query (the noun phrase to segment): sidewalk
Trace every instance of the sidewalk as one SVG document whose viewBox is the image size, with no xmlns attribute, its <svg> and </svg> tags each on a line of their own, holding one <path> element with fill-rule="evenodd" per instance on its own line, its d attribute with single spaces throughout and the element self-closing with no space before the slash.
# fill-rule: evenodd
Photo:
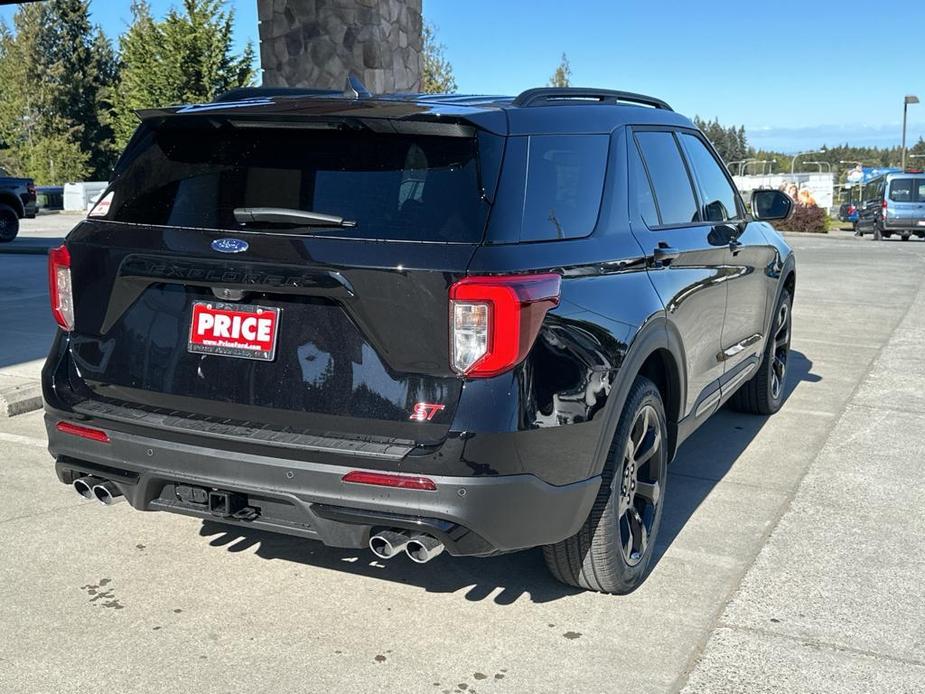
<svg viewBox="0 0 925 694">
<path fill-rule="evenodd" d="M 699 660 L 688 679 L 685 692 L 920 692 L 925 690 L 925 435 L 925 364 L 921 354 L 925 336 L 925 288 L 920 286 L 916 299 L 858 387 L 825 444 L 809 468 L 791 504 L 716 623 Z"/>
</svg>

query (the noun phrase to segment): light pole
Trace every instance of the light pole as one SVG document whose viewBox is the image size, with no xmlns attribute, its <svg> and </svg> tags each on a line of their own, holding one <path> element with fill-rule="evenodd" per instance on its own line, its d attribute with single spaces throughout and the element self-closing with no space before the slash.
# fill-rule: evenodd
<svg viewBox="0 0 925 694">
<path fill-rule="evenodd" d="M 827 149 L 823 148 L 818 150 L 800 152 L 795 155 L 792 160 L 791 167 L 791 175 L 795 173 L 795 166 L 797 161 L 801 156 L 810 154 L 821 153 L 825 153 Z"/>
<path fill-rule="evenodd" d="M 906 163 L 906 139 L 908 106 L 911 104 L 919 104 L 919 97 L 912 95 L 906 95 L 904 101 L 903 129 L 902 134 L 902 167 L 905 171 Z"/>
</svg>

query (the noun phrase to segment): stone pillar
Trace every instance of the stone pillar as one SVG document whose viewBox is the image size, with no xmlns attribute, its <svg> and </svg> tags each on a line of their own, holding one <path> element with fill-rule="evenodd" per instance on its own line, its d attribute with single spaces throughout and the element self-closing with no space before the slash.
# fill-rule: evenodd
<svg viewBox="0 0 925 694">
<path fill-rule="evenodd" d="M 264 85 L 334 89 L 343 89 L 348 72 L 355 72 L 372 93 L 419 91 L 421 78 L 422 26 L 422 0 L 257 0 L 258 9 L 261 65 Z"/>
</svg>

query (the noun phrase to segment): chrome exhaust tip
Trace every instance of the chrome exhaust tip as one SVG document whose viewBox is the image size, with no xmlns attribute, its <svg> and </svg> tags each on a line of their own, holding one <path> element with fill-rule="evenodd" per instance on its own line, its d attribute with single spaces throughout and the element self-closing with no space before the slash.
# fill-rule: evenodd
<svg viewBox="0 0 925 694">
<path fill-rule="evenodd" d="M 405 547 L 406 554 L 414 562 L 420 564 L 426 563 L 438 556 L 444 551 L 445 547 L 440 541 L 430 536 L 424 535 L 416 535 L 409 540 Z"/>
<path fill-rule="evenodd" d="M 104 505 L 112 505 L 125 500 L 122 492 L 114 483 L 107 481 L 102 481 L 92 487 L 92 492 L 97 501 Z"/>
<path fill-rule="evenodd" d="M 77 479 L 72 483 L 74 490 L 82 497 L 86 499 L 91 500 L 95 498 L 93 487 L 103 482 L 103 480 L 90 476 L 85 476 Z"/>
<path fill-rule="evenodd" d="M 369 542 L 369 547 L 375 556 L 381 559 L 389 559 L 404 551 L 410 539 L 406 533 L 399 531 L 386 530 L 377 533 L 371 536 Z"/>
</svg>

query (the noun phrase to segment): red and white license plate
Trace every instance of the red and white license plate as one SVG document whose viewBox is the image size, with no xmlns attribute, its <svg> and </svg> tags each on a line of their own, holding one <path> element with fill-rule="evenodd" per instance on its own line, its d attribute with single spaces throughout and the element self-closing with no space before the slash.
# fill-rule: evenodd
<svg viewBox="0 0 925 694">
<path fill-rule="evenodd" d="M 189 352 L 268 361 L 275 359 L 276 343 L 280 314 L 279 308 L 200 301 L 193 303 L 188 345 Z"/>
</svg>

